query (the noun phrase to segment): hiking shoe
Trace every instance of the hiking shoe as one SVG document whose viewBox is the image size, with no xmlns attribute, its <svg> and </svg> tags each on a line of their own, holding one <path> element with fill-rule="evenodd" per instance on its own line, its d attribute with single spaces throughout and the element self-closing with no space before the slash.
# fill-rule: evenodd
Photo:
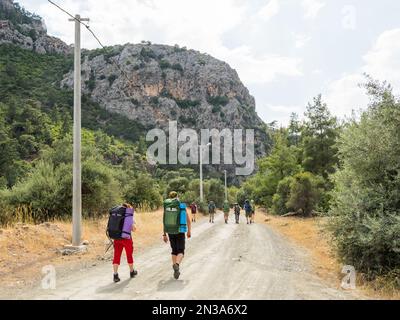
<svg viewBox="0 0 400 320">
<path fill-rule="evenodd" d="M 134 278 L 138 273 L 137 270 L 132 270 L 134 271 L 130 272 L 130 278 Z"/>
<path fill-rule="evenodd" d="M 174 273 L 174 277 L 176 280 L 179 279 L 180 273 L 179 268 L 179 264 L 174 264 L 173 267 Z"/>
<path fill-rule="evenodd" d="M 113 277 L 113 281 L 116 283 L 121 281 L 118 274 L 114 274 Z"/>
</svg>

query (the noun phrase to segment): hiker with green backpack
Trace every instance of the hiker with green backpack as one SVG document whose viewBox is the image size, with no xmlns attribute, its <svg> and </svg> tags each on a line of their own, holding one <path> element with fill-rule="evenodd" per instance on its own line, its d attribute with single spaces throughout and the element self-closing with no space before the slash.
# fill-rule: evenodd
<svg viewBox="0 0 400 320">
<path fill-rule="evenodd" d="M 185 252 L 185 234 L 187 234 L 187 239 L 191 238 L 191 218 L 186 208 L 186 204 L 179 201 L 177 192 L 172 191 L 164 202 L 163 227 L 164 229 L 163 240 L 166 244 L 169 240 L 172 251 L 171 254 L 174 273 L 174 278 L 178 279 L 180 275 L 180 265 L 183 259 Z"/>
<path fill-rule="evenodd" d="M 210 201 L 208 205 L 209 215 L 209 221 L 210 223 L 214 223 L 214 218 L 216 209 L 216 205 L 215 205 L 214 201 Z"/>
<path fill-rule="evenodd" d="M 225 201 L 223 206 L 223 210 L 224 214 L 225 224 L 228 224 L 228 222 L 230 207 L 228 201 Z"/>
</svg>

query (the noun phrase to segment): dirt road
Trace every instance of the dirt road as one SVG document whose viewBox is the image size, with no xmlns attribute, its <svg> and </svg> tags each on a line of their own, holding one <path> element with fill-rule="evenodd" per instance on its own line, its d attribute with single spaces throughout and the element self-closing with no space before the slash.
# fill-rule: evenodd
<svg viewBox="0 0 400 320">
<path fill-rule="evenodd" d="M 173 280 L 169 252 L 169 246 L 161 243 L 149 249 L 135 257 L 139 275 L 134 279 L 128 279 L 128 268 L 124 262 L 120 271 L 121 282 L 117 284 L 112 283 L 111 262 L 105 262 L 84 270 L 57 278 L 57 286 L 54 290 L 37 287 L 13 298 L 28 299 L 357 299 L 355 293 L 346 292 L 330 287 L 312 273 L 306 253 L 291 244 L 266 226 L 258 224 L 248 225 L 242 220 L 240 225 L 233 224 L 233 216 L 228 226 L 223 223 L 221 214 L 218 214 L 215 224 L 209 224 L 205 219 L 194 226 L 192 239 L 187 242 L 187 253 L 182 266 L 180 280 Z"/>
</svg>

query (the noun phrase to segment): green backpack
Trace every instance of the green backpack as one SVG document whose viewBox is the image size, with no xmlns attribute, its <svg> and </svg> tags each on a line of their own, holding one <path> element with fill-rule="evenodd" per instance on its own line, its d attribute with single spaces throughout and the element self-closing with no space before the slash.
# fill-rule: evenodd
<svg viewBox="0 0 400 320">
<path fill-rule="evenodd" d="M 225 213 L 229 213 L 230 209 L 229 203 L 227 202 L 225 202 L 223 206 L 223 212 Z"/>
<path fill-rule="evenodd" d="M 180 201 L 176 199 L 166 199 L 164 202 L 164 213 L 163 217 L 164 231 L 166 233 L 173 234 L 177 234 L 179 233 L 180 223 Z"/>
</svg>

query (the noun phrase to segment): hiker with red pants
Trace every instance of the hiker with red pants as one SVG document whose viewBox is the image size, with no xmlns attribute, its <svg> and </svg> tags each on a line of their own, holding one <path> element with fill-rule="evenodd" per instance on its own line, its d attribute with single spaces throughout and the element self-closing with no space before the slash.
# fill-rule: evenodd
<svg viewBox="0 0 400 320">
<path fill-rule="evenodd" d="M 196 222 L 197 206 L 195 202 L 192 202 L 192 204 L 190 206 L 192 217 L 192 222 Z"/>
<path fill-rule="evenodd" d="M 133 249 L 134 251 L 132 236 L 131 232 L 137 231 L 133 216 L 134 212 L 133 206 L 126 203 L 121 206 L 110 209 L 110 216 L 107 228 L 107 233 L 110 238 L 114 240 L 113 243 L 114 247 L 113 268 L 114 273 L 113 280 L 116 283 L 120 281 L 118 273 L 122 253 L 125 248 L 127 261 L 130 269 L 130 278 L 134 278 L 137 274 L 137 270 L 134 270 Z"/>
</svg>

